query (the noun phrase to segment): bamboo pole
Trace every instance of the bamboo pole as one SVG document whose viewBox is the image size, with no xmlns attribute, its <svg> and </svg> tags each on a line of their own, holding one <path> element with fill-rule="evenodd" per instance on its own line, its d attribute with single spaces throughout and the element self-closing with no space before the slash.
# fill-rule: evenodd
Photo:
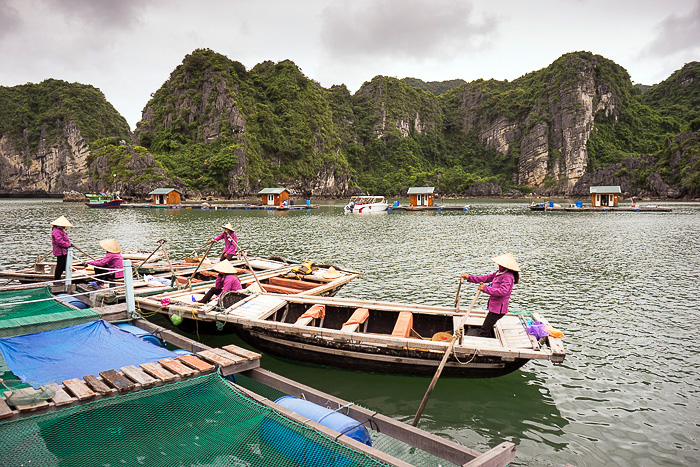
<svg viewBox="0 0 700 467">
<path fill-rule="evenodd" d="M 447 349 L 444 354 L 442 359 L 434 376 L 423 398 L 412 423 L 413 427 L 417 426 L 419 420 L 430 396 L 440 376 L 448 358 L 451 353 L 456 343 L 462 335 L 464 323 L 465 323 L 481 292 L 482 291 L 478 289 L 467 311 L 461 320 L 459 327 L 452 339 Z M 457 304 L 459 300 L 459 292 L 456 300 Z"/>
</svg>

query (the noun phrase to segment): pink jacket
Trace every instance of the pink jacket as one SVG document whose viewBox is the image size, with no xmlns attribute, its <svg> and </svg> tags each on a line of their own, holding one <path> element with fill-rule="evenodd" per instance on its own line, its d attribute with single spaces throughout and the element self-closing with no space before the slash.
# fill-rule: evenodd
<svg viewBox="0 0 700 467">
<path fill-rule="evenodd" d="M 52 252 L 54 256 L 61 256 L 67 254 L 67 248 L 71 246 L 69 239 L 65 230 L 58 227 L 54 226 L 52 230 Z"/>
<path fill-rule="evenodd" d="M 119 253 L 108 253 L 102 258 L 97 260 L 91 261 L 88 264 L 95 266 L 106 268 L 114 270 L 114 278 L 123 278 L 123 256 Z M 100 279 L 105 280 L 102 276 Z"/>
<path fill-rule="evenodd" d="M 486 285 L 482 291 L 490 296 L 487 307 L 488 311 L 498 314 L 506 314 L 508 310 L 509 299 L 511 295 L 515 279 L 513 274 L 509 269 L 504 269 L 503 272 L 499 271 L 486 275 L 477 276 L 475 275 L 470 275 L 467 280 L 473 283 L 487 283 L 492 282 L 491 285 Z"/>
<path fill-rule="evenodd" d="M 232 291 L 241 290 L 242 286 L 239 280 L 236 275 L 232 274 L 218 274 L 215 283 L 214 287 L 222 290 L 221 294 L 226 291 Z"/>
<path fill-rule="evenodd" d="M 237 237 L 235 232 L 231 232 L 230 236 L 226 230 L 212 240 L 217 241 L 224 239 L 225 244 L 223 252 L 225 254 L 235 254 L 237 250 Z"/>
</svg>

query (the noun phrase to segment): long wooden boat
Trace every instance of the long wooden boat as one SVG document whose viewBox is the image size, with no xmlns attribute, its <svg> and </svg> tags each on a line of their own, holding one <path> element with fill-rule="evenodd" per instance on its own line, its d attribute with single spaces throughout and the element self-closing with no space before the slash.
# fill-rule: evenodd
<svg viewBox="0 0 700 467">
<path fill-rule="evenodd" d="M 463 377 L 492 377 L 504 375 L 517 370 L 531 360 L 538 359 L 561 363 L 566 355 L 561 339 L 550 336 L 540 342 L 525 331 L 525 319 L 519 315 L 509 314 L 499 320 L 495 328 L 497 339 L 478 337 L 478 331 L 487 315 L 485 310 L 472 310 L 462 329 L 458 329 L 465 312 L 446 307 L 328 297 L 265 294 L 243 297 L 230 294 L 220 297 L 224 311 L 217 309 L 208 312 L 209 319 L 233 324 L 236 333 L 247 343 L 264 352 L 303 362 L 364 371 L 416 375 L 434 375 L 453 335 L 461 333 L 443 370 L 444 376 Z M 536 315 L 535 320 L 548 324 L 542 315 Z"/>
<path fill-rule="evenodd" d="M 258 281 L 262 286 L 265 292 L 285 295 L 304 296 L 334 296 L 345 284 L 361 276 L 360 272 L 339 267 L 335 269 L 337 277 L 331 278 L 326 277 L 329 268 L 321 267 L 309 274 L 294 274 L 293 269 L 298 265 L 287 265 L 285 268 L 239 274 L 238 277 L 244 289 L 238 292 L 229 292 L 229 301 L 234 297 L 240 299 L 259 292 Z M 135 292 L 136 303 L 143 309 L 150 311 L 156 311 L 168 315 L 176 314 L 186 320 L 205 321 L 213 324 L 216 322 L 207 313 L 222 306 L 218 299 L 214 299 L 207 304 L 197 303 L 214 283 L 207 282 L 154 294 L 146 294 Z"/>
<path fill-rule="evenodd" d="M 545 203 L 532 203 L 529 207 L 530 211 L 553 212 L 671 212 L 673 208 L 656 205 L 605 206 L 596 206 L 576 205 L 562 206 L 554 202 L 551 206 Z"/>
</svg>

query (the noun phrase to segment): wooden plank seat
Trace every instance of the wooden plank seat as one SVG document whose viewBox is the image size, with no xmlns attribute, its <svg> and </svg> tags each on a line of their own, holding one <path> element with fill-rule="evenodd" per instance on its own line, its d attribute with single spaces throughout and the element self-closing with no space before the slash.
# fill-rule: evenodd
<svg viewBox="0 0 700 467">
<path fill-rule="evenodd" d="M 318 305 L 314 305 L 307 310 L 298 318 L 294 324 L 294 326 L 308 326 L 315 319 L 319 319 L 323 320 L 325 316 L 325 305 L 320 305 L 316 304 Z"/>
<path fill-rule="evenodd" d="M 396 323 L 392 332 L 392 337 L 407 338 L 411 336 L 411 332 L 413 327 L 413 313 L 406 311 L 401 311 L 397 319 Z"/>
<path fill-rule="evenodd" d="M 304 291 L 303 289 L 289 287 L 271 284 L 262 284 L 262 285 L 266 292 L 273 293 L 285 294 L 289 294 L 294 295 Z"/>
<path fill-rule="evenodd" d="M 294 279 L 279 277 L 270 277 L 268 281 L 270 285 L 281 286 L 287 287 L 295 289 L 306 290 L 312 289 L 318 287 L 319 283 L 306 282 L 298 279 Z"/>
<path fill-rule="evenodd" d="M 357 330 L 361 324 L 366 323 L 369 316 L 369 310 L 366 308 L 357 308 L 351 316 L 343 325 L 341 328 L 341 331 L 346 332 L 357 332 Z"/>
</svg>

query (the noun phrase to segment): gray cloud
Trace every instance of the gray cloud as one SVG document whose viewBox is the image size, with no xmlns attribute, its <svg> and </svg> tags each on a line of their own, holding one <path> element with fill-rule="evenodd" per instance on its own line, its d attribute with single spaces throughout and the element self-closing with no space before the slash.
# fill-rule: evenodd
<svg viewBox="0 0 700 467">
<path fill-rule="evenodd" d="M 62 15 L 68 23 L 79 24 L 87 29 L 97 31 L 106 29 L 112 31 L 124 29 L 130 29 L 141 24 L 141 14 L 148 5 L 155 3 L 138 0 L 62 0 L 58 1 L 50 0 L 43 0 L 48 8 Z"/>
<path fill-rule="evenodd" d="M 7 0 L 0 0 L 0 44 L 4 38 L 21 29 L 23 23 L 20 17 L 19 11 L 8 4 Z"/>
<path fill-rule="evenodd" d="M 700 47 L 700 0 L 698 0 L 694 9 L 684 15 L 680 15 L 674 14 L 667 17 L 660 22 L 658 28 L 658 34 L 642 51 L 643 56 L 663 57 L 676 54 L 680 52 L 692 50 Z"/>
<path fill-rule="evenodd" d="M 456 49 L 471 49 L 487 40 L 496 30 L 499 22 L 492 16 L 479 21 L 474 19 L 471 2 L 452 0 L 385 0 L 378 1 L 335 2 L 322 12 L 321 41 L 328 55 L 350 58 L 361 56 L 390 57 L 409 57 L 417 59 L 434 58 L 449 55 Z"/>
</svg>

